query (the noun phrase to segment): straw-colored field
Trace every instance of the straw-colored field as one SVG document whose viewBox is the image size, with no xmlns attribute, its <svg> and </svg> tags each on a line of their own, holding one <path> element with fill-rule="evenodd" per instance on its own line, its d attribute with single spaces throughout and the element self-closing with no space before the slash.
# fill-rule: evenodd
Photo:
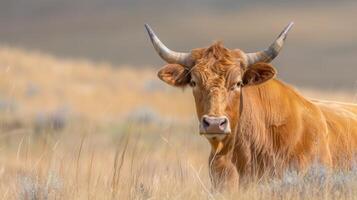
<svg viewBox="0 0 357 200">
<path fill-rule="evenodd" d="M 311 169 L 305 177 L 300 177 L 293 172 L 289 172 L 280 180 L 267 180 L 249 185 L 232 194 L 224 194 L 214 193 L 211 189 L 208 173 L 208 156 L 210 149 L 207 141 L 197 134 L 197 121 L 190 89 L 184 90 L 170 88 L 159 81 L 156 77 L 156 71 L 151 68 L 141 69 L 133 69 L 129 66 L 113 66 L 103 63 L 93 63 L 82 60 L 62 60 L 46 55 L 1 46 L 0 51 L 0 199 L 229 199 L 233 198 L 250 199 L 357 199 L 357 165 L 352 171 L 337 171 L 329 175 L 323 167 L 317 166 Z M 355 94 L 341 91 L 325 92 L 304 89 L 303 93 L 315 98 L 332 99 L 353 102 Z"/>
</svg>

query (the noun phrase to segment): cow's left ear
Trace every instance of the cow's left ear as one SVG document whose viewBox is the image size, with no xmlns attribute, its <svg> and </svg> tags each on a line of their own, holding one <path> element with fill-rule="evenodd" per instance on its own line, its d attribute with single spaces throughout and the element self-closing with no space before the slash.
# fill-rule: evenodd
<svg viewBox="0 0 357 200">
<path fill-rule="evenodd" d="M 189 72 L 184 66 L 177 64 L 168 64 L 163 67 L 163 68 L 159 70 L 158 75 L 159 78 L 166 83 L 172 86 L 181 87 L 183 87 L 187 85 L 190 81 L 190 76 Z"/>
<path fill-rule="evenodd" d="M 274 67 L 267 63 L 256 63 L 256 64 L 249 66 L 245 71 L 242 77 L 242 82 L 244 86 L 255 85 L 263 83 L 275 77 L 276 73 L 276 71 Z"/>
</svg>

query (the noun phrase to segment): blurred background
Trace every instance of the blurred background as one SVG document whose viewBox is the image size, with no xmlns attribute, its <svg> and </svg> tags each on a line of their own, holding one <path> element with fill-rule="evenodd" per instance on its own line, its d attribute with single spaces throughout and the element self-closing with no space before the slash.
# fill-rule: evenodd
<svg viewBox="0 0 357 200">
<path fill-rule="evenodd" d="M 253 0 L 224 0 L 218 1 L 208 0 L 187 0 L 177 1 L 155 0 L 59 0 L 14 0 L 0 2 L 0 43 L 7 45 L 36 50 L 67 58 L 84 58 L 96 61 L 109 62 L 116 65 L 128 64 L 136 68 L 146 66 L 157 68 L 164 64 L 154 52 L 144 30 L 143 23 L 149 23 L 165 43 L 172 49 L 183 51 L 187 51 L 193 48 L 206 47 L 216 40 L 224 41 L 225 45 L 230 48 L 239 48 L 248 52 L 256 51 L 268 46 L 287 23 L 291 21 L 295 22 L 294 28 L 289 35 L 284 51 L 274 63 L 278 68 L 280 73 L 279 77 L 288 82 L 296 85 L 328 90 L 356 88 L 356 79 L 357 69 L 354 59 L 357 54 L 357 2 L 353 0 L 334 1 L 330 0 L 317 0 L 313 1 L 305 0 L 296 1 L 274 0 L 259 1 Z"/>
<path fill-rule="evenodd" d="M 357 0 L 336 1 L 330 0 L 301 1 L 271 0 L 260 1 L 254 0 L 184 0 L 178 1 L 156 0 L 0 0 L 0 194 L 5 199 L 27 199 L 32 194 L 46 194 L 67 199 L 90 198 L 101 192 L 102 196 L 119 194 L 118 185 L 126 187 L 122 197 L 133 191 L 145 196 L 147 191 L 154 193 L 151 188 L 163 170 L 171 169 L 170 175 L 164 177 L 168 185 L 177 183 L 172 181 L 179 171 L 188 183 L 195 182 L 198 189 L 202 183 L 191 179 L 200 175 L 204 184 L 209 185 L 206 163 L 210 148 L 207 141 L 199 136 L 193 98 L 189 88 L 184 90 L 172 88 L 159 81 L 156 74 L 158 69 L 165 64 L 154 51 L 143 25 L 148 22 L 163 42 L 173 50 L 188 51 L 193 48 L 206 47 L 218 40 L 223 41 L 226 47 L 252 52 L 266 48 L 290 21 L 294 21 L 295 25 L 289 35 L 283 50 L 273 63 L 278 71 L 278 78 L 294 86 L 308 97 L 357 103 L 357 83 L 357 11 Z M 124 170 L 128 177 L 119 180 L 117 170 Z M 125 155 L 120 166 L 117 155 Z M 181 182 L 181 186 L 165 188 L 183 188 L 188 184 Z M 186 172 L 193 176 L 186 177 Z"/>
</svg>

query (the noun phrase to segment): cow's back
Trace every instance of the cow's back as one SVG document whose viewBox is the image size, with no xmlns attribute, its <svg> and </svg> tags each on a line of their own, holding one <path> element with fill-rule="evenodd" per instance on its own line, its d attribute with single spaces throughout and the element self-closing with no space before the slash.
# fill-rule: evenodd
<svg viewBox="0 0 357 200">
<path fill-rule="evenodd" d="M 327 101 L 313 100 L 316 105 L 319 106 L 325 116 L 329 134 L 329 145 L 333 163 L 335 167 L 339 167 L 345 165 L 350 166 L 351 162 L 357 154 L 357 104 L 352 104 L 336 102 Z"/>
</svg>

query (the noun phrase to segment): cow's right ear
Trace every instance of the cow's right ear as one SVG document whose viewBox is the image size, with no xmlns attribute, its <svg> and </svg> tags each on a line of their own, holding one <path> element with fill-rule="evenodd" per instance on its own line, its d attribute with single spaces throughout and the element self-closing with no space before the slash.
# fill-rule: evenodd
<svg viewBox="0 0 357 200">
<path fill-rule="evenodd" d="M 276 71 L 273 66 L 267 63 L 257 63 L 253 65 L 248 67 L 244 72 L 242 78 L 242 82 L 244 86 L 255 85 L 257 85 L 265 82 L 275 77 L 276 73 Z"/>
<path fill-rule="evenodd" d="M 168 64 L 163 67 L 163 68 L 159 70 L 158 75 L 159 78 L 163 81 L 172 86 L 179 87 L 183 87 L 187 85 L 190 81 L 190 77 L 189 72 L 184 66 L 177 64 Z"/>
</svg>

